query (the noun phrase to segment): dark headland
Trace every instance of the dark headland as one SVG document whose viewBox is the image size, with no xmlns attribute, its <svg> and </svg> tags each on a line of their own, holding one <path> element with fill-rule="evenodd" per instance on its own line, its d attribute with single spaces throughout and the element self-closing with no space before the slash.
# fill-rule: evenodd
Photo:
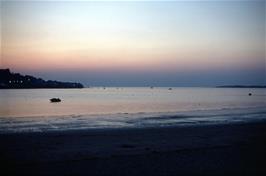
<svg viewBox="0 0 266 176">
<path fill-rule="evenodd" d="M 54 81 L 50 80 L 46 81 L 40 78 L 37 78 L 29 75 L 25 75 L 25 76 L 18 73 L 13 73 L 8 69 L 0 69 L 0 89 L 11 89 L 30 88 L 83 88 L 84 86 L 80 83 L 66 82 Z"/>
</svg>

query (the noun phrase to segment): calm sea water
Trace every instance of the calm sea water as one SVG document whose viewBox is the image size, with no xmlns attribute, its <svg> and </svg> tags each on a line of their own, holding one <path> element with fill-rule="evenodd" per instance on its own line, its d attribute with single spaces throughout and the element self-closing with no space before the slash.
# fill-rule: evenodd
<svg viewBox="0 0 266 176">
<path fill-rule="evenodd" d="M 178 125 L 201 123 L 211 123 L 240 121 L 253 119 L 262 119 L 266 118 L 266 93 L 265 89 L 248 89 L 226 88 L 173 88 L 171 91 L 166 88 L 88 88 L 86 89 L 32 89 L 10 90 L 0 90 L 0 132 L 39 131 L 92 128 L 108 128 L 131 127 L 147 127 L 170 125 Z M 63 100 L 59 103 L 50 103 L 49 98 L 58 97 Z M 247 96 L 250 91 L 253 96 Z"/>
</svg>

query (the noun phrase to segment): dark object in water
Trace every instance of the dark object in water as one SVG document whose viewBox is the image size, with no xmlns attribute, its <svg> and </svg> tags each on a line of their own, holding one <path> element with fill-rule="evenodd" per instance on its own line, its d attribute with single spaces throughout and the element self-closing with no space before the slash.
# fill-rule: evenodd
<svg viewBox="0 0 266 176">
<path fill-rule="evenodd" d="M 51 101 L 51 103 L 57 102 L 61 102 L 61 99 L 57 98 L 53 98 L 49 100 Z"/>
<path fill-rule="evenodd" d="M 250 96 L 252 96 L 252 93 L 247 94 Z"/>
<path fill-rule="evenodd" d="M 167 89 L 170 90 L 172 90 L 172 88 Z"/>
</svg>

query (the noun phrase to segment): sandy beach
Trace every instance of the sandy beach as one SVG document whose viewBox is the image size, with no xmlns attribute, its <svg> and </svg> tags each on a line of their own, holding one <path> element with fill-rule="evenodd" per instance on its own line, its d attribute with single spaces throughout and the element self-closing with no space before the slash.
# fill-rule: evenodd
<svg viewBox="0 0 266 176">
<path fill-rule="evenodd" d="M 159 128 L 139 129 L 117 129 L 95 130 L 82 130 L 39 133 L 24 133 L 2 134 L 0 136 L 1 144 L 0 148 L 1 156 L 1 175 L 192 175 L 224 175 L 229 174 L 252 175 L 261 175 L 266 174 L 266 170 L 264 166 L 266 162 L 266 121 L 259 122 L 219 125 L 213 125 Z"/>
</svg>

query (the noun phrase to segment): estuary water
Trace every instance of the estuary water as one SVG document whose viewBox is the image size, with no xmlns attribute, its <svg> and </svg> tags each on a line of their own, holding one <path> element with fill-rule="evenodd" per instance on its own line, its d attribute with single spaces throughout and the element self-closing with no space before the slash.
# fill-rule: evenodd
<svg viewBox="0 0 266 176">
<path fill-rule="evenodd" d="M 130 87 L 108 87 L 106 88 L 98 87 L 93 88 L 75 89 L 12 89 L 0 90 L 0 133 L 11 132 L 38 131 L 69 130 L 84 129 L 119 128 L 129 128 L 166 126 L 177 125 L 190 125 L 215 123 L 226 123 L 243 122 L 253 120 L 262 120 L 266 119 L 266 89 L 230 88 L 174 88 L 170 89 L 165 87 L 158 88 L 140 87 L 136 88 Z M 63 101 L 59 103 L 50 103 L 49 98 L 58 97 Z M 252 96 L 247 95 L 252 92 Z"/>
</svg>

